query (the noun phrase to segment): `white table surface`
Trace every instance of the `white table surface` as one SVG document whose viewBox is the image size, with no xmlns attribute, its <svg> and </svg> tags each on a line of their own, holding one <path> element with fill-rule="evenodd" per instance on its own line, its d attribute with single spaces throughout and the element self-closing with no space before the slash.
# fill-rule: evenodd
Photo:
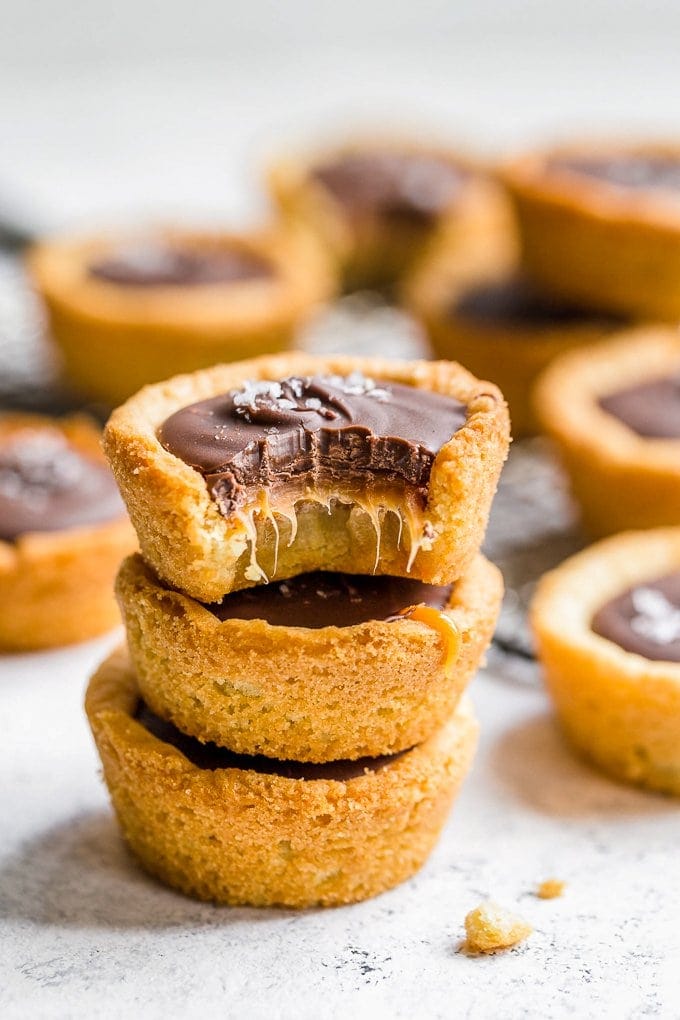
<svg viewBox="0 0 680 1020">
<path fill-rule="evenodd" d="M 155 884 L 138 870 L 120 843 L 81 706 L 87 675 L 118 637 L 74 648 L 0 659 L 0 1015 L 4 1018 L 228 1017 L 274 1020 L 361 1017 L 449 1018 L 680 1017 L 680 923 L 679 804 L 612 783 L 573 758 L 553 726 L 546 698 L 536 685 L 493 672 L 481 674 L 472 688 L 483 731 L 479 756 L 438 849 L 417 879 L 373 901 L 346 909 L 300 913 L 221 909 L 195 903 Z M 419 53 L 350 51 L 273 56 L 197 65 L 34 67 L 28 76 L 5 64 L 0 69 L 0 120 L 4 128 L 0 188 L 17 212 L 47 226 L 165 212 L 241 220 L 261 206 L 246 170 L 275 139 L 355 117 L 442 126 L 494 148 L 581 126 L 658 130 L 678 124 L 676 41 L 667 34 L 615 41 L 605 50 L 585 32 L 578 45 L 551 49 L 518 26 L 514 41 L 510 36 Z M 536 928 L 528 942 L 501 956 L 470 958 L 459 952 L 464 914 L 487 896 L 518 909 Z M 547 876 L 568 882 L 563 898 L 540 902 L 532 891 Z"/>
</svg>

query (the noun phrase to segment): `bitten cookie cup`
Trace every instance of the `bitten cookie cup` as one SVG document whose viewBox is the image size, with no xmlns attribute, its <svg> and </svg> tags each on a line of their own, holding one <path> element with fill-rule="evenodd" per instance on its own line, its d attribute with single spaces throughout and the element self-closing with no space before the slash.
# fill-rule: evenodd
<svg viewBox="0 0 680 1020">
<path fill-rule="evenodd" d="M 295 353 L 213 368 L 145 389 L 113 413 L 105 429 L 104 445 L 139 538 L 142 554 L 163 581 L 204 602 L 217 602 L 228 592 L 267 580 L 282 579 L 315 570 L 407 576 L 433 584 L 447 584 L 464 574 L 480 546 L 509 439 L 508 411 L 498 388 L 474 378 L 457 364 L 350 358 L 317 358 Z M 308 473 L 295 476 L 274 495 L 267 488 L 255 485 L 243 507 L 225 517 L 210 494 L 203 475 L 163 447 L 157 431 L 173 413 L 194 403 L 239 389 L 247 381 L 333 375 L 348 378 L 353 372 L 383 383 L 396 383 L 452 398 L 451 408 L 464 404 L 464 422 L 435 455 L 429 476 L 424 507 L 406 482 L 386 476 L 385 483 L 348 463 L 333 483 Z"/>
<path fill-rule="evenodd" d="M 335 260 L 347 289 L 391 286 L 415 263 L 425 248 L 439 233 L 446 233 L 449 244 L 463 257 L 480 251 L 506 229 L 511 213 L 506 197 L 481 166 L 461 154 L 436 146 L 393 139 L 358 139 L 346 145 L 285 158 L 273 164 L 268 175 L 269 190 L 284 220 L 305 226 L 322 243 Z"/>
<path fill-rule="evenodd" d="M 117 510 L 110 518 L 54 530 L 28 530 L 11 541 L 0 541 L 0 651 L 28 651 L 63 645 L 92 638 L 120 625 L 120 615 L 113 594 L 113 584 L 121 559 L 137 548 L 135 534 L 122 505 L 116 500 Z M 37 415 L 7 414 L 0 416 L 0 456 L 5 443 L 30 433 L 43 443 L 45 434 L 63 436 L 73 448 L 103 469 L 106 465 L 99 444 L 99 431 L 88 419 L 78 416 L 65 419 L 52 419 Z M 2 498 L 3 482 L 10 485 L 0 466 L 0 503 Z M 35 496 L 39 502 L 44 489 Z M 110 485 L 115 494 L 115 487 L 111 478 Z"/>
<path fill-rule="evenodd" d="M 540 430 L 532 406 L 532 388 L 539 374 L 563 352 L 600 341 L 626 325 L 626 321 L 573 309 L 538 292 L 519 272 L 517 264 L 506 259 L 498 259 L 471 272 L 450 261 L 445 251 L 433 250 L 430 257 L 421 263 L 409 282 L 404 297 L 408 309 L 424 326 L 435 356 L 459 361 L 477 376 L 491 379 L 501 388 L 509 407 L 514 438 Z"/>
<path fill-rule="evenodd" d="M 680 370 L 680 341 L 675 331 L 658 327 L 630 331 L 595 347 L 568 353 L 556 360 L 538 382 L 535 393 L 536 412 L 543 429 L 555 440 L 588 532 L 596 537 L 628 529 L 672 525 L 680 522 L 680 439 L 650 438 L 639 434 L 600 406 L 601 399 L 639 384 L 673 376 Z"/>
<path fill-rule="evenodd" d="M 420 743 L 447 720 L 479 665 L 493 633 L 502 595 L 502 580 L 499 571 L 480 555 L 452 590 L 440 628 L 412 619 L 375 620 L 350 626 L 307 627 L 271 625 L 263 619 L 218 619 L 207 607 L 162 585 L 138 555 L 125 561 L 117 579 L 117 592 L 126 626 L 130 654 L 144 701 L 154 712 L 192 736 L 243 753 L 318 762 L 395 753 Z M 447 620 L 454 625 L 453 635 L 445 625 Z"/>
<path fill-rule="evenodd" d="M 568 146 L 526 154 L 507 163 L 500 173 L 517 212 L 524 265 L 532 278 L 556 295 L 590 307 L 646 319 L 677 320 L 680 316 L 680 146 L 612 144 Z"/>
<path fill-rule="evenodd" d="M 27 265 L 46 307 L 50 332 L 61 354 L 66 379 L 75 390 L 109 405 L 117 405 L 146 384 L 217 363 L 279 351 L 293 346 L 296 331 L 336 290 L 336 277 L 326 254 L 315 240 L 297 231 L 274 231 L 241 235 L 194 231 L 166 230 L 144 234 L 110 235 L 47 241 L 32 249 Z"/>
<path fill-rule="evenodd" d="M 200 899 L 236 905 L 304 907 L 352 903 L 376 895 L 409 878 L 421 867 L 435 844 L 454 797 L 472 762 L 478 727 L 467 701 L 460 706 L 453 718 L 423 744 L 350 780 L 296 778 L 246 767 L 199 768 L 173 745 L 160 740 L 134 718 L 139 702 L 138 686 L 124 654 L 117 652 L 103 665 L 88 686 L 86 709 L 104 768 L 104 774 L 124 836 L 146 870 L 171 886 Z M 306 766 L 312 772 L 329 766 Z"/>
<path fill-rule="evenodd" d="M 629 589 L 680 570 L 680 528 L 621 534 L 600 542 L 565 562 L 541 580 L 532 606 L 531 617 L 547 688 L 554 702 L 562 727 L 573 746 L 599 767 L 618 779 L 680 796 L 680 663 L 656 661 L 628 651 L 591 630 L 592 617 L 601 607 Z"/>
</svg>

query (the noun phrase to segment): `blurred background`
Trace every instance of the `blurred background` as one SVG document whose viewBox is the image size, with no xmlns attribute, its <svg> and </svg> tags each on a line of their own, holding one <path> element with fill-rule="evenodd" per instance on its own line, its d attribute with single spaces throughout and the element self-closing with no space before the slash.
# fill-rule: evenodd
<svg viewBox="0 0 680 1020">
<path fill-rule="evenodd" d="M 441 132 L 452 141 L 490 152 L 573 134 L 674 134 L 680 113 L 677 49 L 680 38 L 680 6 L 672 0 L 483 0 L 459 4 L 451 0 L 347 0 L 342 4 L 311 0 L 117 0 L 2 0 L 0 26 L 0 211 L 39 230 L 145 216 L 209 218 L 237 224 L 262 211 L 256 172 L 270 152 L 321 133 L 331 133 L 360 124 Z"/>
</svg>

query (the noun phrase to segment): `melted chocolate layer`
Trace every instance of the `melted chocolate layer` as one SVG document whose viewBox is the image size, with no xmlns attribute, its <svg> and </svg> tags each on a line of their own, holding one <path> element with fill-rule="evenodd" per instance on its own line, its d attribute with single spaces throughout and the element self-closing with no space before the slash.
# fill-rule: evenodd
<svg viewBox="0 0 680 1020">
<path fill-rule="evenodd" d="M 612 317 L 605 317 L 558 301 L 536 291 L 526 279 L 517 274 L 504 279 L 472 286 L 461 294 L 451 306 L 451 315 L 489 324 L 512 327 L 547 328 L 554 326 L 575 326 L 596 321 L 602 321 L 603 326 L 609 325 L 613 327 L 623 320 Z"/>
<path fill-rule="evenodd" d="M 98 279 L 123 286 L 147 287 L 166 286 L 190 286 L 231 283 L 264 278 L 273 275 L 273 266 L 267 260 L 238 248 L 208 248 L 204 250 L 167 246 L 160 243 L 122 249 L 89 265 L 89 275 Z"/>
<path fill-rule="evenodd" d="M 600 398 L 599 406 L 641 436 L 651 438 L 680 439 L 680 374 L 636 385 Z"/>
<path fill-rule="evenodd" d="M 680 662 L 680 571 L 634 587 L 601 607 L 592 619 L 591 627 L 595 633 L 615 643 L 625 650 L 652 660 Z"/>
<path fill-rule="evenodd" d="M 549 168 L 587 176 L 606 183 L 633 190 L 659 190 L 676 191 L 680 190 L 680 158 L 658 155 L 623 154 L 607 157 L 559 157 L 550 161 Z"/>
<path fill-rule="evenodd" d="M 0 540 L 11 541 L 28 532 L 50 532 L 107 521 L 124 516 L 125 510 L 112 475 L 106 466 L 87 457 L 71 445 L 57 429 L 32 427 L 24 429 L 5 439 L 0 446 Z"/>
<path fill-rule="evenodd" d="M 267 486 L 309 473 L 335 483 L 352 476 L 368 485 L 375 478 L 404 481 L 413 486 L 425 502 L 430 472 L 437 452 L 466 421 L 466 406 L 450 397 L 404 385 L 370 380 L 357 373 L 347 377 L 312 377 L 244 383 L 243 388 L 182 408 L 163 423 L 158 434 L 164 448 L 205 475 L 209 491 L 226 517 L 245 503 L 248 486 Z"/>
<path fill-rule="evenodd" d="M 274 626 L 301 627 L 316 629 L 328 626 L 346 627 L 373 620 L 385 620 L 416 604 L 424 604 L 440 610 L 447 604 L 452 587 L 440 587 L 409 579 L 387 576 L 351 575 L 321 571 L 299 575 L 289 580 L 262 585 L 227 595 L 221 603 L 206 607 L 222 620 L 233 619 L 251 620 L 261 619 Z"/>
<path fill-rule="evenodd" d="M 456 198 L 466 174 L 463 169 L 444 157 L 431 154 L 379 152 L 347 153 L 313 169 L 311 177 L 322 184 L 344 207 L 350 216 L 378 215 L 386 218 L 409 219 L 426 223 L 434 219 Z"/>
<path fill-rule="evenodd" d="M 331 780 L 344 782 L 378 771 L 401 758 L 408 751 L 372 758 L 368 757 L 355 760 L 342 760 L 320 764 L 278 760 L 259 755 L 238 754 L 209 742 L 205 744 L 181 732 L 172 724 L 163 720 L 153 713 L 144 703 L 140 701 L 135 717 L 148 731 L 162 741 L 175 747 L 193 764 L 200 769 L 211 770 L 234 768 L 299 780 Z"/>
</svg>

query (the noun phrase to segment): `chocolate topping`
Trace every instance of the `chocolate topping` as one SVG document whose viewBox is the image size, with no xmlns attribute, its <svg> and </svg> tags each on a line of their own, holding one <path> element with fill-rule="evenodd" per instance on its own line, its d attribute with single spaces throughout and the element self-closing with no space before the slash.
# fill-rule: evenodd
<svg viewBox="0 0 680 1020">
<path fill-rule="evenodd" d="M 424 604 L 440 610 L 447 604 L 452 587 L 439 587 L 410 579 L 387 576 L 351 575 L 320 571 L 299 575 L 289 580 L 267 584 L 229 594 L 218 604 L 207 606 L 220 620 L 235 619 L 248 620 L 261 619 L 274 626 L 301 627 L 316 629 L 329 626 L 347 627 L 373 620 L 385 620 L 416 604 Z"/>
<path fill-rule="evenodd" d="M 368 379 L 357 372 L 344 379 L 338 376 L 294 378 L 278 381 L 245 382 L 240 389 L 182 408 L 163 423 L 158 434 L 164 448 L 205 475 L 210 494 L 226 517 L 246 502 L 247 486 L 268 486 L 307 474 L 334 483 L 351 476 L 367 485 L 378 476 L 386 481 L 402 480 L 414 487 L 425 504 L 431 467 L 438 451 L 466 421 L 466 406 L 453 398 L 414 387 Z"/>
<path fill-rule="evenodd" d="M 177 748 L 192 764 L 201 769 L 210 770 L 233 768 L 298 780 L 333 780 L 343 782 L 377 771 L 401 758 L 407 751 L 372 758 L 368 757 L 355 760 L 342 760 L 319 764 L 280 760 L 258 755 L 237 754 L 210 742 L 204 743 L 179 731 L 174 725 L 156 716 L 144 703 L 140 701 L 135 717 L 148 731 L 160 740 Z"/>
<path fill-rule="evenodd" d="M 599 405 L 604 411 L 615 417 L 639 435 L 648 438 L 675 439 L 680 438 L 680 374 L 639 384 L 600 398 Z"/>
<path fill-rule="evenodd" d="M 676 191 L 680 190 L 680 158 L 658 155 L 621 154 L 608 157 L 558 157 L 550 161 L 549 168 L 587 176 L 611 185 L 634 190 L 657 190 Z"/>
<path fill-rule="evenodd" d="M 559 301 L 539 292 L 521 275 L 513 275 L 503 279 L 471 286 L 460 295 L 451 306 L 451 315 L 488 324 L 511 327 L 548 328 L 552 326 L 565 327 L 598 321 L 613 327 L 623 321 L 612 316 L 606 317 Z"/>
<path fill-rule="evenodd" d="M 124 516 L 124 508 L 113 477 L 106 466 L 91 459 L 72 446 L 61 432 L 52 428 L 27 427 L 4 439 L 0 445 L 0 540 L 10 541 L 27 532 L 49 532 L 98 523 Z"/>
<path fill-rule="evenodd" d="M 428 222 L 435 218 L 456 198 L 466 174 L 462 168 L 443 156 L 422 153 L 377 152 L 349 153 L 312 169 L 311 177 L 322 184 L 345 208 L 350 215 L 357 217 L 369 215 Z"/>
<path fill-rule="evenodd" d="M 652 660 L 680 662 L 680 571 L 634 587 L 608 602 L 594 615 L 591 626 L 595 633 L 615 643 L 625 650 Z"/>
<path fill-rule="evenodd" d="M 121 249 L 89 265 L 89 275 L 98 279 L 123 286 L 155 287 L 160 286 L 190 286 L 233 283 L 265 278 L 273 274 L 273 265 L 263 258 L 239 248 L 184 248 L 155 243 Z"/>
</svg>

